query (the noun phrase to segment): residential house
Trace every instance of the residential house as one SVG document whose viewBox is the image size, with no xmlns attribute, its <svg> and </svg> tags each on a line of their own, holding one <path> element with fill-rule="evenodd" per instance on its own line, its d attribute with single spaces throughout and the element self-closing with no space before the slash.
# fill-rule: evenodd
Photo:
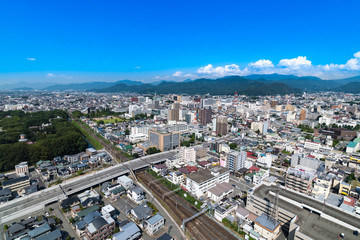
<svg viewBox="0 0 360 240">
<path fill-rule="evenodd" d="M 159 214 L 156 214 L 156 215 L 150 218 L 145 221 L 146 227 L 146 231 L 151 235 L 152 235 L 158 231 L 158 230 L 164 226 L 164 222 L 165 222 L 164 218 Z"/>
</svg>

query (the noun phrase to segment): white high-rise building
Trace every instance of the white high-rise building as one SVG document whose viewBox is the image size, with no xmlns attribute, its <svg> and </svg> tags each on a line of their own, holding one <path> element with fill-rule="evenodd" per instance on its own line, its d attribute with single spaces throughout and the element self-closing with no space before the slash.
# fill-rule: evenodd
<svg viewBox="0 0 360 240">
<path fill-rule="evenodd" d="M 180 157 L 181 161 L 185 163 L 190 162 L 195 162 L 196 160 L 196 152 L 194 148 L 192 147 L 181 147 L 180 150 Z"/>
<path fill-rule="evenodd" d="M 227 160 L 226 164 L 230 171 L 235 172 L 236 172 L 242 168 L 244 168 L 247 157 L 247 153 L 243 151 L 240 152 L 238 151 L 233 150 L 229 152 L 227 156 Z"/>
</svg>

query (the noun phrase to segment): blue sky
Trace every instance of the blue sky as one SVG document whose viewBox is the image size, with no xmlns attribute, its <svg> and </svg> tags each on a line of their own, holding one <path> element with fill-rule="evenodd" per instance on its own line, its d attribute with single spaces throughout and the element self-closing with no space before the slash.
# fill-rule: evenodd
<svg viewBox="0 0 360 240">
<path fill-rule="evenodd" d="M 1 1 L 0 6 L 0 83 L 23 81 L 81 82 L 88 81 L 110 81 L 129 79 L 146 81 L 171 80 L 181 80 L 200 77 L 218 77 L 237 74 L 242 75 L 257 73 L 272 73 L 319 76 L 327 79 L 360 75 L 360 30 L 359 17 L 360 1 L 324 1 L 320 0 L 254 1 L 142 1 L 136 0 L 124 1 L 38 1 Z"/>
</svg>

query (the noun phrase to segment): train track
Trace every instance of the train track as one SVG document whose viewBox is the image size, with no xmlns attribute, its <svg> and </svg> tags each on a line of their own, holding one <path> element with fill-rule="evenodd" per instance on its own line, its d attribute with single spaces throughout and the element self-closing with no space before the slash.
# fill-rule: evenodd
<svg viewBox="0 0 360 240">
<path fill-rule="evenodd" d="M 103 145 L 106 150 L 107 151 L 117 160 L 121 162 L 125 162 L 130 160 L 118 150 L 113 147 L 115 146 L 113 146 L 99 137 L 92 131 L 91 131 L 87 128 L 83 126 L 84 123 L 78 119 L 74 116 L 73 116 L 71 112 L 68 112 L 68 114 L 71 118 L 73 120 L 78 123 L 79 126 L 84 130 L 92 137 Z"/>
<path fill-rule="evenodd" d="M 155 178 L 151 175 L 145 171 L 137 172 L 138 179 L 142 181 L 154 194 L 158 199 L 166 204 L 174 217 L 178 225 L 181 225 L 183 220 L 195 215 L 198 211 L 195 207 L 191 205 L 185 200 L 176 194 L 168 195 L 163 200 L 162 196 L 170 190 L 160 182 L 154 182 Z M 186 229 L 194 239 L 199 240 L 216 240 L 220 239 L 225 240 L 232 240 L 238 239 L 216 223 L 210 218 L 207 215 L 203 214 L 192 220 L 186 224 Z"/>
</svg>

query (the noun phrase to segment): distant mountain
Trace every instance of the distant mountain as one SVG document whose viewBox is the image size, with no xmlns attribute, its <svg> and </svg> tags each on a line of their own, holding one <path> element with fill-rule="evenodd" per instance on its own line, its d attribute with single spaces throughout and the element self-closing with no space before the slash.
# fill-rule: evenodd
<svg viewBox="0 0 360 240">
<path fill-rule="evenodd" d="M 244 78 L 261 81 L 273 81 L 285 83 L 287 85 L 293 88 L 298 88 L 303 90 L 304 91 L 318 91 L 329 90 L 338 86 L 342 85 L 341 80 L 337 81 L 329 80 L 323 80 L 317 77 L 309 76 L 304 77 L 300 77 L 292 75 L 270 74 L 267 75 L 265 74 L 257 75 L 249 75 L 244 77 Z"/>
<path fill-rule="evenodd" d="M 332 80 L 330 81 L 334 81 L 341 85 L 344 85 L 348 83 L 356 82 L 360 82 L 360 76 L 356 76 L 352 77 L 343 79 Z"/>
<path fill-rule="evenodd" d="M 94 89 L 91 91 L 100 92 L 135 92 L 143 94 L 156 92 L 160 94 L 176 93 L 193 94 L 200 94 L 227 95 L 234 94 L 234 92 L 238 92 L 239 94 L 254 95 L 286 94 L 293 93 L 301 93 L 300 89 L 293 88 L 283 83 L 270 81 L 272 82 L 257 81 L 246 79 L 239 76 L 231 76 L 227 77 L 221 78 L 215 80 L 202 78 L 189 82 L 163 82 L 155 86 L 150 84 L 144 84 L 136 86 L 128 86 L 124 84 L 118 84 L 108 88 L 102 89 Z"/>
<path fill-rule="evenodd" d="M 353 93 L 360 93 L 360 81 L 358 82 L 351 82 L 339 87 L 333 88 L 332 91 L 340 92 Z"/>
<path fill-rule="evenodd" d="M 22 88 L 43 89 L 42 88 L 50 86 L 55 84 L 52 82 L 28 82 L 22 81 L 24 82 L 18 82 L 12 83 L 12 81 L 8 81 L 9 83 L 4 84 L 0 84 L 0 90 L 10 90 Z"/>
<path fill-rule="evenodd" d="M 99 89 L 108 88 L 113 86 L 117 84 L 123 84 L 127 86 L 131 86 L 142 85 L 142 82 L 138 81 L 126 80 L 120 80 L 122 81 L 112 82 L 89 82 L 85 83 L 65 84 L 59 84 L 43 88 L 43 90 L 47 90 L 51 91 L 58 90 L 62 91 L 67 90 L 82 90 Z"/>
<path fill-rule="evenodd" d="M 23 87 L 21 88 L 15 88 L 11 90 L 20 91 L 30 91 L 35 89 L 27 87 Z"/>
</svg>

